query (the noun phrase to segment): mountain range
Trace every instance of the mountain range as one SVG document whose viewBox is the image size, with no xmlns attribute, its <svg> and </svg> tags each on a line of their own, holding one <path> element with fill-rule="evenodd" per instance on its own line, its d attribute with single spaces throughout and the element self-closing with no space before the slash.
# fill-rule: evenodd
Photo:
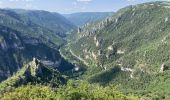
<svg viewBox="0 0 170 100">
<path fill-rule="evenodd" d="M 68 100 L 79 100 L 83 99 L 92 100 L 170 100 L 169 92 L 170 54 L 170 33 L 170 2 L 160 1 L 152 2 L 128 6 L 116 12 L 112 12 L 98 13 L 98 12 L 66 14 L 61 15 L 53 12 L 16 9 L 0 9 L 0 82 L 0 98 L 4 100 L 14 100 L 19 98 L 28 99 L 41 99 L 45 98 L 55 100 L 55 99 Z"/>
<path fill-rule="evenodd" d="M 78 13 L 66 14 L 62 15 L 65 17 L 71 22 L 75 25 L 80 27 L 86 24 L 94 23 L 101 20 L 105 19 L 105 18 L 113 15 L 113 12 L 82 12 Z"/>
</svg>

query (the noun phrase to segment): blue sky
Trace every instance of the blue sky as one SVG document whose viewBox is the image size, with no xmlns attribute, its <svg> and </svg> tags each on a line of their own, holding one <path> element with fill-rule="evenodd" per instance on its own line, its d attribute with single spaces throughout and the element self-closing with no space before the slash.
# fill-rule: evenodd
<svg viewBox="0 0 170 100">
<path fill-rule="evenodd" d="M 53 12 L 66 13 L 84 12 L 107 12 L 114 11 L 114 12 L 121 8 L 129 5 L 133 5 L 135 4 L 147 2 L 154 1 L 159 1 L 157 0 L 0 0 L 0 8 L 15 8 L 30 9 L 45 10 Z"/>
</svg>

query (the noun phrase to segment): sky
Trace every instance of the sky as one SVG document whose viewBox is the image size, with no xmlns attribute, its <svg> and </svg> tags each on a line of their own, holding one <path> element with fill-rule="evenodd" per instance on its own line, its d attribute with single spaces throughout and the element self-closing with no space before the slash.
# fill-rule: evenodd
<svg viewBox="0 0 170 100">
<path fill-rule="evenodd" d="M 159 1 L 157 0 L 0 0 L 0 8 L 9 8 L 26 9 L 43 10 L 54 12 L 56 12 L 64 14 L 80 12 L 115 12 L 121 8 L 125 7 L 129 5 L 132 5 L 141 3 L 155 1 Z M 160 1 L 162 0 L 158 0 Z"/>
</svg>

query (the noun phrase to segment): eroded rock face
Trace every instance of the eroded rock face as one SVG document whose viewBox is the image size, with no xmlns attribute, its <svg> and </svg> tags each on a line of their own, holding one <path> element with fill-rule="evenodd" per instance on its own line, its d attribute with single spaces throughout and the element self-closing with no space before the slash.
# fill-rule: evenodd
<svg viewBox="0 0 170 100">
<path fill-rule="evenodd" d="M 24 43 L 34 45 L 38 45 L 40 42 L 38 40 L 34 39 L 27 39 L 22 41 L 24 41 Z"/>
<path fill-rule="evenodd" d="M 96 47 L 99 47 L 100 44 L 99 41 L 96 41 Z"/>
<path fill-rule="evenodd" d="M 165 22 L 168 22 L 169 20 L 169 18 L 167 16 L 165 19 Z"/>
<path fill-rule="evenodd" d="M 117 54 L 124 54 L 126 52 L 123 50 L 117 50 Z"/>
<path fill-rule="evenodd" d="M 96 60 L 97 60 L 97 56 L 93 51 L 92 53 L 92 57 Z"/>
<path fill-rule="evenodd" d="M 44 43 L 39 43 L 41 42 L 40 40 L 29 37 L 19 36 L 21 35 L 17 32 L 16 31 L 4 28 L 2 29 L 4 30 L 0 30 L 0 69 L 3 73 L 0 72 L 0 81 L 2 81 L 6 79 L 15 73 L 20 69 L 21 69 L 24 64 L 29 63 L 32 59 L 32 57 L 35 57 L 39 59 L 43 59 L 48 61 L 53 61 L 55 66 L 59 66 L 61 62 L 59 59 L 61 58 L 60 54 L 59 53 L 56 49 L 51 47 L 48 45 Z M 33 62 L 32 64 L 34 65 Z M 37 66 L 36 64 L 35 66 Z"/>
<path fill-rule="evenodd" d="M 41 63 L 48 66 L 55 68 L 59 67 L 61 63 L 62 59 L 60 58 L 59 60 L 54 62 L 55 61 L 47 60 L 40 60 Z"/>
<path fill-rule="evenodd" d="M 19 70 L 18 71 L 18 72 L 13 75 L 6 80 L 2 82 L 0 88 L 1 91 L 6 90 L 6 88 L 11 87 L 15 87 L 15 88 L 22 85 L 29 83 L 33 84 L 37 83 L 35 84 L 50 84 L 51 86 L 55 86 L 55 87 L 59 85 L 60 84 L 66 83 L 66 79 L 61 75 L 59 71 L 49 67 L 50 66 L 47 66 L 41 63 L 39 59 L 33 58 L 33 60 L 27 64 L 26 64 Z M 1 70 L 0 73 L 1 75 Z"/>
<path fill-rule="evenodd" d="M 9 32 L 0 34 L 0 49 L 4 51 L 7 51 L 9 49 L 24 49 L 24 46 L 21 40 L 18 35 L 14 32 L 10 32 L 8 33 Z"/>
<path fill-rule="evenodd" d="M 111 44 L 108 48 L 109 51 L 113 51 L 113 46 Z"/>
<path fill-rule="evenodd" d="M 130 78 L 134 78 L 134 69 L 121 67 L 121 71 L 126 72 L 131 72 L 130 77 Z"/>
<path fill-rule="evenodd" d="M 170 66 L 165 65 L 167 64 L 162 64 L 160 70 L 161 74 L 162 73 L 170 68 L 168 67 Z"/>
<path fill-rule="evenodd" d="M 33 76 L 37 76 L 37 74 L 43 75 L 42 74 L 42 70 L 40 65 L 40 61 L 38 59 L 34 58 L 32 59 L 34 60 L 27 65 L 26 66 L 27 68 L 25 72 L 27 72 L 24 74 L 28 77 Z"/>
<path fill-rule="evenodd" d="M 5 40 L 3 40 L 0 42 L 0 46 L 2 50 L 7 50 L 8 48 L 7 44 Z"/>
</svg>

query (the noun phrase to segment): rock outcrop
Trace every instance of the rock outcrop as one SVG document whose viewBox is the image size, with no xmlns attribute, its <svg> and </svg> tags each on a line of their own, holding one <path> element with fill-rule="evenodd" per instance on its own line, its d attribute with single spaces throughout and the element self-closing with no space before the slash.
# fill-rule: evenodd
<svg viewBox="0 0 170 100">
<path fill-rule="evenodd" d="M 161 74 L 162 73 L 170 68 L 168 67 L 170 66 L 165 65 L 167 64 L 162 64 L 160 70 Z"/>
<path fill-rule="evenodd" d="M 34 58 L 33 57 L 33 61 L 26 65 L 26 69 L 24 75 L 25 73 L 25 76 L 29 77 L 33 76 L 37 76 L 38 74 L 42 76 L 43 72 L 42 74 L 42 69 L 40 65 L 40 61 L 38 59 Z"/>
<path fill-rule="evenodd" d="M 6 89 L 7 88 L 11 87 L 15 87 L 25 84 L 29 83 L 34 84 L 34 83 L 36 84 L 38 83 L 43 84 L 47 84 L 47 83 L 51 85 L 52 86 L 59 86 L 57 85 L 62 84 L 66 82 L 65 78 L 63 77 L 62 76 L 59 71 L 56 70 L 51 68 L 51 67 L 46 66 L 41 63 L 40 60 L 39 60 L 35 58 L 32 59 L 34 60 L 24 66 L 23 67 L 23 68 L 19 70 L 16 74 L 9 78 L 5 81 L 0 84 L 0 91 L 2 91 Z"/>
</svg>

